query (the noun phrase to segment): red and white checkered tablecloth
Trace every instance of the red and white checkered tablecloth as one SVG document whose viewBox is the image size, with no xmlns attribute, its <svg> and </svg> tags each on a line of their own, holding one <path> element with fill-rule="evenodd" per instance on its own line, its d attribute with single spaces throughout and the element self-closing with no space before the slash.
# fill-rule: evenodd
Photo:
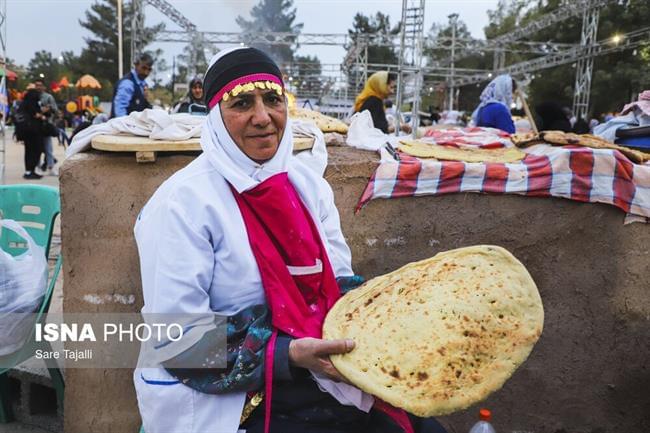
<svg viewBox="0 0 650 433">
<path fill-rule="evenodd" d="M 474 163 L 421 159 L 400 153 L 400 161 L 395 160 L 385 149 L 381 150 L 381 161 L 366 187 L 358 204 L 357 212 L 372 199 L 446 194 L 464 192 L 493 193 L 508 193 L 540 197 L 560 197 L 583 202 L 596 202 L 614 205 L 628 213 L 628 221 L 639 221 L 650 222 L 650 164 L 641 165 L 633 163 L 617 150 L 595 149 L 576 146 L 556 147 L 540 143 L 525 150 L 527 157 L 516 163 Z"/>
</svg>

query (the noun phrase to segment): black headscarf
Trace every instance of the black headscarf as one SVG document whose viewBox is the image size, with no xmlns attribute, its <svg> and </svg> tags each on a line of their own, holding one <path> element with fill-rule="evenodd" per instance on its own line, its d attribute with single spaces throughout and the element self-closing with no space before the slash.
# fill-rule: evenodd
<svg viewBox="0 0 650 433">
<path fill-rule="evenodd" d="M 248 77 L 247 81 L 261 81 L 270 80 L 282 86 L 282 75 L 280 70 L 274 61 L 265 53 L 255 48 L 242 48 L 227 54 L 209 67 L 203 82 L 204 96 L 206 104 L 210 109 L 216 105 L 220 100 L 224 93 L 229 91 L 237 85 L 239 81 Z"/>
</svg>

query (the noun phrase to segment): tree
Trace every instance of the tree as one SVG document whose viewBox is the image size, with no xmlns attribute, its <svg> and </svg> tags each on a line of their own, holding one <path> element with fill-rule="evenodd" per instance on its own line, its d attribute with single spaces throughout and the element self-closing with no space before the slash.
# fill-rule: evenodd
<svg viewBox="0 0 650 433">
<path fill-rule="evenodd" d="M 315 56 L 301 56 L 299 55 L 294 57 L 294 61 L 291 65 L 289 72 L 292 81 L 293 87 L 300 96 L 315 97 L 319 97 L 323 86 L 322 77 L 321 78 L 322 69 L 320 60 Z"/>
<path fill-rule="evenodd" d="M 400 23 L 391 28 L 389 16 L 378 11 L 374 16 L 366 16 L 361 13 L 357 13 L 353 19 L 352 28 L 347 30 L 351 42 L 344 47 L 348 51 L 347 59 L 353 61 L 357 58 L 359 49 L 367 50 L 367 64 L 382 64 L 397 65 L 398 59 L 394 45 L 394 36 L 398 34 L 400 30 Z M 348 69 L 347 86 L 353 92 L 357 92 L 362 89 L 358 86 L 363 86 L 361 74 L 366 65 L 348 64 Z"/>
<path fill-rule="evenodd" d="M 353 19 L 352 28 L 348 30 L 348 34 L 352 43 L 345 47 L 348 51 L 354 49 L 354 42 L 362 35 L 369 37 L 371 42 L 368 46 L 368 63 L 389 64 L 397 64 L 398 58 L 393 44 L 394 36 L 398 34 L 400 30 L 400 23 L 391 29 L 390 21 L 390 17 L 378 11 L 375 16 L 366 16 L 361 13 L 357 13 Z"/>
<path fill-rule="evenodd" d="M 499 0 L 496 10 L 488 10 L 488 14 L 489 24 L 484 28 L 484 32 L 487 39 L 491 39 L 514 30 L 519 25 L 525 24 L 535 15 L 533 12 L 532 16 L 524 17 L 524 12 L 537 0 Z M 538 9 L 542 8 L 538 4 Z"/>
<path fill-rule="evenodd" d="M 86 73 L 92 74 L 103 84 L 109 84 L 108 88 L 111 92 L 108 96 L 112 94 L 112 84 L 117 81 L 118 47 L 117 20 L 117 0 L 98 0 L 85 13 L 85 19 L 80 21 L 80 25 L 90 32 L 92 36 L 83 38 L 87 45 L 82 51 L 74 71 L 80 75 Z M 133 12 L 132 2 L 124 3 L 123 12 L 123 50 L 124 68 L 127 72 L 133 63 L 130 57 L 131 33 L 131 27 Z M 164 29 L 164 24 L 161 23 L 151 27 L 147 27 L 142 30 L 143 47 L 147 45 L 155 38 L 156 33 Z M 106 96 L 107 91 L 103 91 L 101 96 Z"/>
<path fill-rule="evenodd" d="M 436 45 L 436 48 L 425 48 L 425 55 L 431 60 L 431 64 L 441 60 L 449 60 L 451 43 L 453 32 L 452 25 L 448 23 L 443 24 L 433 23 L 428 35 L 428 39 Z M 455 34 L 456 42 L 456 54 L 459 54 L 465 46 L 470 45 L 474 39 L 471 34 L 465 22 L 460 19 L 457 20 Z"/>
<path fill-rule="evenodd" d="M 454 64 L 456 68 L 483 69 L 488 69 L 492 67 L 492 56 L 481 51 L 472 51 L 477 45 L 477 41 L 472 36 L 467 26 L 462 20 L 458 19 L 455 33 L 456 39 L 454 52 L 456 57 Z M 451 50 L 453 31 L 451 24 L 447 22 L 443 24 L 434 23 L 429 32 L 428 39 L 432 44 L 423 51 L 428 64 L 449 66 L 451 57 Z M 426 99 L 433 106 L 444 107 L 448 98 L 440 82 L 446 81 L 444 77 L 434 77 L 428 80 L 425 76 L 425 91 L 432 96 Z M 458 100 L 459 104 L 458 109 L 471 111 L 475 108 L 482 88 L 474 86 L 466 86 L 459 89 L 460 91 Z M 444 89 L 448 89 L 445 82 Z M 423 103 L 423 107 L 427 106 Z"/>
<path fill-rule="evenodd" d="M 624 104 L 636 98 L 636 94 L 650 86 L 650 58 L 644 54 L 650 44 L 639 46 L 636 50 L 622 51 L 595 58 L 592 79 L 590 104 L 592 113 L 596 114 L 620 110 Z M 489 13 L 490 23 L 485 29 L 486 36 L 493 37 L 508 32 L 516 26 L 522 26 L 561 6 L 560 0 L 549 0 L 544 2 L 531 0 L 501 0 L 496 10 Z M 535 72 L 529 91 L 531 105 L 536 105 L 544 101 L 552 100 L 567 106 L 572 105 L 576 71 L 576 63 L 550 68 Z M 614 2 L 600 10 L 598 39 L 602 40 L 614 34 L 622 34 L 645 27 L 650 16 L 650 4 L 645 0 L 627 0 L 623 2 Z M 548 41 L 574 43 L 580 43 L 581 28 L 582 24 L 581 17 L 564 20 L 561 25 L 556 25 L 531 35 L 527 39 L 533 41 Z M 535 57 L 529 54 L 509 54 L 508 64 Z"/>
<path fill-rule="evenodd" d="M 62 75 L 63 66 L 57 58 L 53 57 L 52 53 L 46 50 L 36 51 L 33 57 L 29 62 L 27 68 L 27 78 L 31 81 L 38 79 L 43 79 L 46 83 L 46 85 L 51 81 L 60 79 Z"/>
<path fill-rule="evenodd" d="M 252 33 L 263 32 L 274 32 L 293 33 L 297 36 L 301 31 L 303 27 L 302 23 L 294 24 L 296 17 L 296 10 L 293 6 L 293 0 L 261 0 L 259 4 L 253 7 L 250 13 L 252 20 L 247 20 L 239 15 L 235 20 L 242 30 L 242 35 L 245 41 L 248 39 L 248 35 Z M 293 53 L 297 48 L 296 37 L 290 38 L 291 45 L 277 45 L 262 43 L 254 43 L 248 44 L 254 47 L 266 52 L 277 62 L 281 64 L 290 62 L 294 57 Z"/>
<path fill-rule="evenodd" d="M 29 62 L 26 71 L 26 76 L 27 82 L 32 82 L 37 79 L 44 80 L 45 85 L 49 87 L 52 82 L 58 82 L 64 75 L 72 82 L 74 79 L 72 71 L 72 67 L 76 62 L 76 56 L 70 51 L 63 52 L 59 58 L 54 57 L 51 52 L 44 50 L 36 52 L 33 57 Z M 57 100 L 61 100 L 68 95 L 67 91 L 63 93 L 53 92 L 53 94 Z M 23 88 L 26 84 L 20 81 L 19 88 Z"/>
<path fill-rule="evenodd" d="M 209 58 L 216 53 L 216 48 L 207 42 L 202 37 L 198 37 L 189 44 L 184 47 L 183 53 L 176 57 L 179 63 L 178 70 L 178 74 L 175 78 L 177 82 L 183 83 L 187 83 L 194 75 L 203 74 L 206 72 L 208 66 Z"/>
</svg>

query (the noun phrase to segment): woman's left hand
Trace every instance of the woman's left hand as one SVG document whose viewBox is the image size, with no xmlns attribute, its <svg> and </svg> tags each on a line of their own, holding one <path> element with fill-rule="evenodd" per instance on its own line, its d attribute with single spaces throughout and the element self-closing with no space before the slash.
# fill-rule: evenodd
<svg viewBox="0 0 650 433">
<path fill-rule="evenodd" d="M 289 360 L 295 366 L 308 369 L 315 373 L 319 373 L 337 382 L 347 382 L 330 361 L 329 355 L 336 354 L 342 354 L 350 352 L 354 347 L 354 341 L 350 340 L 326 340 L 306 337 L 290 341 L 289 349 Z"/>
</svg>

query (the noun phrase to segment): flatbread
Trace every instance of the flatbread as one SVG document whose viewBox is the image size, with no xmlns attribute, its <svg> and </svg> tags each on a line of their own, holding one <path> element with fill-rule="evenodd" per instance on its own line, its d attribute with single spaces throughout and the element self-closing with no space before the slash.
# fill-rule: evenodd
<svg viewBox="0 0 650 433">
<path fill-rule="evenodd" d="M 319 129 L 323 132 L 336 132 L 344 134 L 347 134 L 348 130 L 348 125 L 341 121 L 333 117 L 328 116 L 316 111 L 303 108 L 291 107 L 289 110 L 289 117 L 293 119 L 314 122 Z"/>
<path fill-rule="evenodd" d="M 552 130 L 547 130 L 536 134 L 533 132 L 510 135 L 511 141 L 518 147 L 527 147 L 536 144 L 544 143 L 557 146 L 572 145 L 578 145 L 598 149 L 611 149 L 620 151 L 633 162 L 642 164 L 650 160 L 650 154 L 623 146 L 617 145 L 597 136 L 590 134 L 578 134 Z"/>
<path fill-rule="evenodd" d="M 650 161 L 650 154 L 640 151 L 617 145 L 597 136 L 589 134 L 580 134 L 568 133 L 561 131 L 542 131 L 539 135 L 545 142 L 556 145 L 578 145 L 598 149 L 614 149 L 619 151 L 629 158 L 631 161 L 642 164 L 646 161 Z"/>
<path fill-rule="evenodd" d="M 349 339 L 356 341 L 355 349 L 346 355 L 331 355 L 332 362 L 342 375 L 359 388 L 415 415 L 425 417 L 448 414 L 468 407 L 486 398 L 500 387 L 527 358 L 542 332 L 544 314 L 541 300 L 534 282 L 524 266 L 509 251 L 497 246 L 481 245 L 443 252 L 429 259 L 409 264 L 393 272 L 373 279 L 342 297 L 329 312 L 323 327 L 324 339 Z"/>
<path fill-rule="evenodd" d="M 523 133 L 519 133 L 511 134 L 510 139 L 516 147 L 526 147 L 535 144 L 545 143 L 543 142 L 545 141 L 540 138 L 538 133 L 532 132 L 527 132 Z"/>
<path fill-rule="evenodd" d="M 431 144 L 419 141 L 401 140 L 399 150 L 410 155 L 422 158 L 434 158 L 440 160 L 446 160 L 470 162 L 480 162 L 509 163 L 522 160 L 527 155 L 519 149 L 513 147 L 509 148 L 487 149 L 459 148 L 435 144 Z"/>
</svg>

